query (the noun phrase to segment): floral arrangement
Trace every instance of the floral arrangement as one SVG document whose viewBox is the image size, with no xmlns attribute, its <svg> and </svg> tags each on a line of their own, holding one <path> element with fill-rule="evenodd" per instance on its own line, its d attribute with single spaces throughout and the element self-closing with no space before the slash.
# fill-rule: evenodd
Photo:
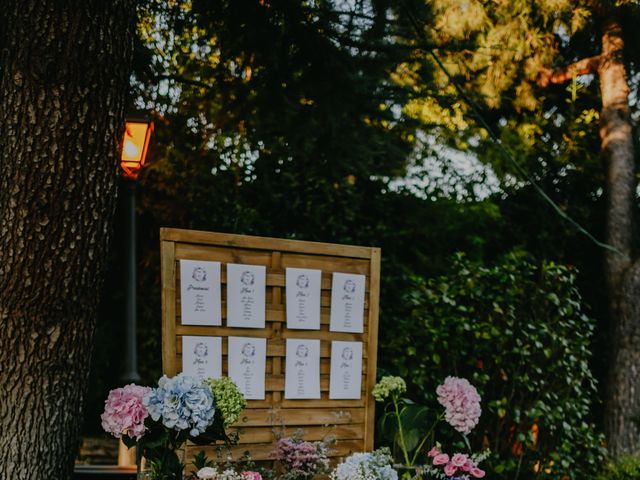
<svg viewBox="0 0 640 480">
<path fill-rule="evenodd" d="M 396 471 L 393 467 L 393 460 L 390 450 L 385 447 L 372 452 L 362 453 L 354 453 L 348 457 L 335 468 L 331 474 L 331 480 L 398 480 L 398 475 Z"/>
<path fill-rule="evenodd" d="M 279 439 L 276 444 L 275 457 L 280 463 L 285 473 L 281 476 L 285 480 L 300 480 L 312 478 L 314 475 L 328 472 L 329 464 L 329 460 L 327 456 L 328 450 L 328 444 L 332 441 L 324 442 L 312 442 L 304 441 L 299 431 L 296 435 Z"/>
<path fill-rule="evenodd" d="M 377 402 L 391 401 L 387 403 L 381 422 L 381 430 L 387 432 L 388 439 L 398 446 L 402 456 L 404 473 L 403 480 L 411 477 L 410 471 L 416 472 L 419 478 L 422 471 L 437 479 L 466 480 L 485 477 L 485 472 L 477 465 L 487 457 L 489 453 L 475 454 L 457 452 L 451 455 L 443 452 L 440 443 L 435 442 L 435 428 L 444 419 L 451 427 L 462 435 L 463 444 L 471 451 L 467 436 L 478 424 L 481 413 L 481 398 L 474 386 L 467 379 L 449 376 L 436 390 L 437 398 L 444 411 L 437 414 L 435 420 L 429 424 L 429 419 L 434 417 L 427 407 L 417 405 L 401 396 L 407 391 L 406 382 L 400 377 L 385 376 L 373 387 L 372 394 Z M 424 447 L 428 444 L 434 445 L 425 456 Z M 428 465 L 416 466 L 418 460 L 423 460 Z"/>
<path fill-rule="evenodd" d="M 201 445 L 214 443 L 219 440 L 230 444 L 230 440 L 225 431 L 225 427 L 236 421 L 245 405 L 244 398 L 231 379 L 207 380 L 203 381 L 183 374 L 171 378 L 164 376 L 160 379 L 156 388 L 145 387 L 132 384 L 112 390 L 105 401 L 105 409 L 101 417 L 103 429 L 117 438 L 121 438 L 128 447 L 137 446 L 145 457 L 150 467 L 152 479 L 182 480 L 184 467 L 175 452 L 188 440 Z"/>
<path fill-rule="evenodd" d="M 483 478 L 486 472 L 477 467 L 479 463 L 486 458 L 486 453 L 478 454 L 470 456 L 462 453 L 456 453 L 451 456 L 441 451 L 441 446 L 437 443 L 428 453 L 428 457 L 432 459 L 432 465 L 426 467 L 426 471 L 433 476 L 437 478 L 454 478 L 462 480 L 468 480 L 472 477 L 477 478 Z"/>
</svg>

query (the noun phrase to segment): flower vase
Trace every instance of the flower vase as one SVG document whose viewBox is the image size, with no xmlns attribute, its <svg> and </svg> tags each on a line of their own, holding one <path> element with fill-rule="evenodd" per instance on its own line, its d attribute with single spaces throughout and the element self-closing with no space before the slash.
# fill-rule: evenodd
<svg viewBox="0 0 640 480">
<path fill-rule="evenodd" d="M 144 470 L 140 471 L 138 471 L 136 479 L 139 480 L 154 480 L 151 470 L 147 469 Z"/>
<path fill-rule="evenodd" d="M 136 480 L 153 480 L 151 469 L 149 468 L 148 463 L 145 457 L 141 455 L 137 455 L 137 473 Z"/>
</svg>

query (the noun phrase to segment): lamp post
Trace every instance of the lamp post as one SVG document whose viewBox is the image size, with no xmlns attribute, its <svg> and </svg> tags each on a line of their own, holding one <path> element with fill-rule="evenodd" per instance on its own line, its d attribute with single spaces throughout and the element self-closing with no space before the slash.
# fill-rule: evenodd
<svg viewBox="0 0 640 480">
<path fill-rule="evenodd" d="M 125 332 L 124 371 L 122 377 L 125 382 L 136 382 L 140 380 L 137 362 L 137 297 L 136 293 L 137 279 L 136 240 L 136 179 L 145 161 L 150 137 L 153 130 L 153 122 L 148 118 L 128 118 L 126 122 L 121 155 L 121 166 L 123 173 L 127 208 L 128 240 L 126 251 L 127 261 L 126 319 Z"/>
</svg>

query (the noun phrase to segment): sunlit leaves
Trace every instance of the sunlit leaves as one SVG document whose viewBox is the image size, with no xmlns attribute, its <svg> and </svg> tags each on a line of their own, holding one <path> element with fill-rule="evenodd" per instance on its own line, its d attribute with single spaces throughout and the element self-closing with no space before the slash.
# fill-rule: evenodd
<svg viewBox="0 0 640 480">
<path fill-rule="evenodd" d="M 436 34 L 442 41 L 459 40 L 468 39 L 489 25 L 489 19 L 484 5 L 478 0 L 434 0 L 428 3 L 432 6 L 435 19 L 433 27 Z"/>
</svg>

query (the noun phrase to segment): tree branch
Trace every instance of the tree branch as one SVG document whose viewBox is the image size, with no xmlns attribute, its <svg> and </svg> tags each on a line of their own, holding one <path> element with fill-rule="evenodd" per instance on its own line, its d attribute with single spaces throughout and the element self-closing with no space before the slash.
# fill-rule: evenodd
<svg viewBox="0 0 640 480">
<path fill-rule="evenodd" d="M 582 59 L 563 68 L 555 70 L 544 68 L 540 71 L 537 82 L 539 86 L 546 87 L 550 84 L 561 84 L 570 80 L 576 76 L 596 73 L 601 60 L 600 55 L 595 56 Z"/>
</svg>

